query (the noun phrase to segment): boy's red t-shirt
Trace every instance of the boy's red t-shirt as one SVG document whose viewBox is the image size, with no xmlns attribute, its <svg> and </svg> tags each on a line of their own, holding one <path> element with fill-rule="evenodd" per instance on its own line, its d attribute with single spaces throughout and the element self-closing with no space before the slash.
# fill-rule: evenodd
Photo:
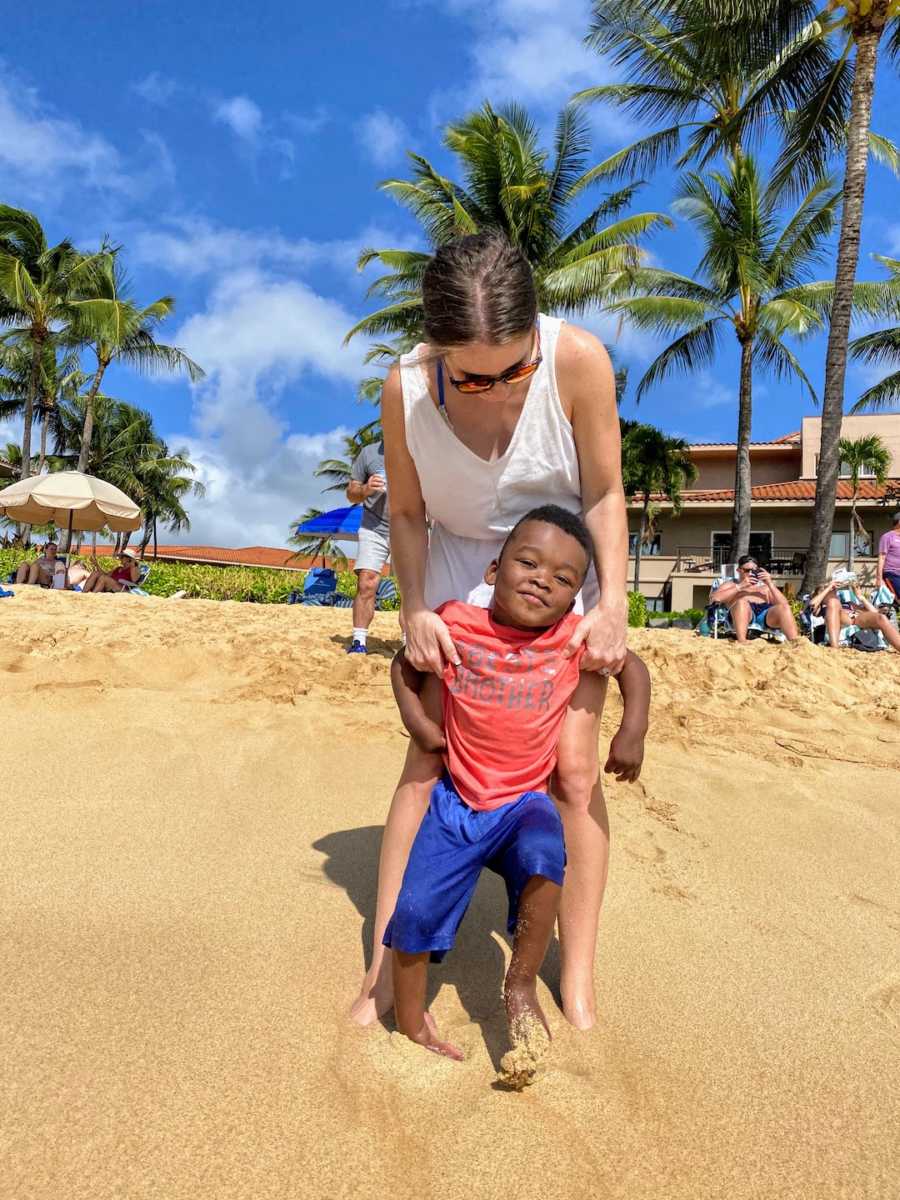
<svg viewBox="0 0 900 1200">
<path fill-rule="evenodd" d="M 580 652 L 567 659 L 562 653 L 581 617 L 570 613 L 548 630 L 522 630 L 495 623 L 488 609 L 451 600 L 436 610 L 447 626 L 462 660 L 461 666 L 447 665 L 444 675 L 445 762 L 460 798 L 473 809 L 490 810 L 514 801 L 527 791 L 544 790 L 557 761 L 557 746 L 566 709 L 579 681 Z"/>
</svg>

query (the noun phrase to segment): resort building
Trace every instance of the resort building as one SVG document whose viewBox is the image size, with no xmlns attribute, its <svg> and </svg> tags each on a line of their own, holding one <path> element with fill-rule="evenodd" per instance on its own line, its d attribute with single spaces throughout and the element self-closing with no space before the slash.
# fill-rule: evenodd
<svg viewBox="0 0 900 1200">
<path fill-rule="evenodd" d="M 681 516 L 673 517 L 671 501 L 656 496 L 651 504 L 656 513 L 650 538 L 642 548 L 639 588 L 651 609 L 666 611 L 705 607 L 711 586 L 725 561 L 730 561 L 730 530 L 734 497 L 735 443 L 696 443 L 689 450 L 699 475 L 690 490 L 684 491 Z M 750 551 L 770 570 L 778 585 L 798 588 L 804 568 L 813 510 L 822 418 L 804 417 L 801 429 L 772 441 L 751 443 L 752 506 Z M 891 456 L 888 481 L 882 486 L 862 475 L 856 508 L 867 532 L 854 545 L 854 565 L 864 582 L 874 580 L 878 538 L 891 527 L 891 514 L 900 508 L 900 415 L 894 414 L 845 416 L 841 436 L 851 439 L 878 434 Z M 847 564 L 850 546 L 851 488 L 846 467 L 841 469 L 830 557 L 832 567 Z M 634 553 L 640 525 L 641 500 L 629 501 L 630 552 L 629 581 L 633 588 L 635 563 Z"/>
</svg>

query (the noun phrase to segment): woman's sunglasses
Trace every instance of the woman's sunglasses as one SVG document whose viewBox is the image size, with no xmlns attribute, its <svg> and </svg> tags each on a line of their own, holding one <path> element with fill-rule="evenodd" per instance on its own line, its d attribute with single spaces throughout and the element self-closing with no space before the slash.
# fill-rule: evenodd
<svg viewBox="0 0 900 1200">
<path fill-rule="evenodd" d="M 447 371 L 449 381 L 458 392 L 465 394 L 472 394 L 481 393 L 491 390 L 498 383 L 515 384 L 527 380 L 536 372 L 542 361 L 542 356 L 540 350 L 540 335 L 537 331 L 537 357 L 531 361 L 520 363 L 497 375 L 475 375 L 471 374 L 461 379 L 456 379 Z"/>
</svg>

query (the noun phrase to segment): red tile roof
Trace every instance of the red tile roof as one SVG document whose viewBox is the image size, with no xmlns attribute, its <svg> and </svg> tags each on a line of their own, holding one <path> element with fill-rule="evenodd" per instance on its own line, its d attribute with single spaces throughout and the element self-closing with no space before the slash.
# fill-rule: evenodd
<svg viewBox="0 0 900 1200">
<path fill-rule="evenodd" d="M 203 546 L 185 546 L 159 545 L 157 553 L 160 559 L 219 565 L 234 565 L 292 570 L 304 570 L 313 565 L 313 560 L 308 557 L 295 557 L 290 549 L 255 546 L 240 548 L 230 548 Z M 98 555 L 110 556 L 113 552 L 113 546 L 98 546 Z M 152 548 L 148 546 L 147 559 L 153 559 Z M 321 558 L 317 558 L 314 563 L 321 565 Z"/>
<path fill-rule="evenodd" d="M 814 501 L 816 484 L 815 478 L 752 486 L 751 499 L 762 501 Z M 733 488 L 710 490 L 691 490 L 682 492 L 685 503 L 733 502 L 734 494 Z M 888 480 L 885 485 L 878 485 L 868 481 L 861 481 L 858 499 L 865 501 L 878 500 L 884 497 L 889 487 L 897 488 L 900 480 Z M 838 480 L 837 500 L 848 501 L 852 499 L 852 488 L 848 480 Z"/>
</svg>

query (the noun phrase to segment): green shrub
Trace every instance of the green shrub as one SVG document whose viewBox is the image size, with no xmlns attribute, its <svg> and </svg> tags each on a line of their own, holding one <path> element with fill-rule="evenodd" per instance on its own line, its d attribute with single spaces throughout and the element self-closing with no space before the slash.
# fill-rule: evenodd
<svg viewBox="0 0 900 1200">
<path fill-rule="evenodd" d="M 639 592 L 630 592 L 628 595 L 628 626 L 636 628 L 645 627 L 647 618 L 647 611 L 646 600 L 643 594 Z"/>
</svg>

